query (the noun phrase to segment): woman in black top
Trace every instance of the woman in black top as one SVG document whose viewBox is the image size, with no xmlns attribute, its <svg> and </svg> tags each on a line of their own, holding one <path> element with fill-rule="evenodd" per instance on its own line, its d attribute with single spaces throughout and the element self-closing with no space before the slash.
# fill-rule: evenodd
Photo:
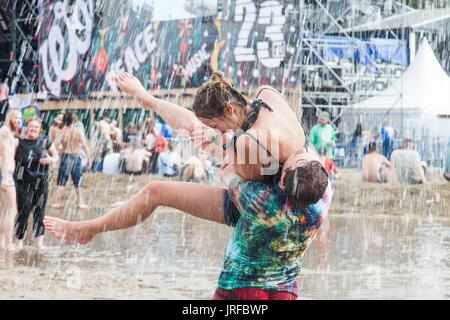
<svg viewBox="0 0 450 320">
<path fill-rule="evenodd" d="M 32 119 L 27 122 L 25 138 L 19 140 L 15 158 L 16 164 L 16 168 L 14 176 L 16 186 L 18 214 L 15 226 L 15 231 L 18 242 L 19 249 L 23 248 L 23 241 L 26 231 L 29 214 L 33 211 L 33 232 L 36 244 L 39 249 L 43 249 L 43 237 L 45 228 L 43 224 L 50 180 L 51 176 L 49 166 L 58 161 L 58 154 L 55 146 L 48 137 L 40 135 L 42 126 L 40 119 Z"/>
</svg>

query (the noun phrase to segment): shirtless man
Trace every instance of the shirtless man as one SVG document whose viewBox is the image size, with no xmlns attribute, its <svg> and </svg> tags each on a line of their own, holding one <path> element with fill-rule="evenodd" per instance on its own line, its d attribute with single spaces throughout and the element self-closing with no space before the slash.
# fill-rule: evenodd
<svg viewBox="0 0 450 320">
<path fill-rule="evenodd" d="M 148 165 L 151 153 L 143 148 L 139 148 L 137 140 L 135 138 L 131 144 L 131 147 L 125 149 L 121 152 L 122 156 L 125 161 L 125 173 L 130 174 L 139 175 L 143 173 L 143 164 L 145 160 Z"/>
<path fill-rule="evenodd" d="M 16 109 L 12 109 L 7 113 L 6 118 L 5 125 L 0 128 L 0 250 L 14 251 L 13 241 L 14 221 L 17 213 L 16 192 L 13 176 L 15 168 L 15 159 L 14 161 L 15 150 L 18 144 L 18 140 L 14 136 L 14 135 L 21 125 L 22 119 L 22 115 L 20 111 Z"/>
<path fill-rule="evenodd" d="M 393 166 L 390 161 L 388 161 L 386 157 L 380 154 L 376 150 L 376 142 L 370 142 L 368 148 L 368 154 L 363 157 L 362 162 L 362 177 L 363 181 L 367 182 L 378 183 L 390 183 L 393 169 Z"/>
<path fill-rule="evenodd" d="M 183 169 L 182 168 L 181 179 L 183 181 L 190 182 L 194 182 L 198 183 L 207 181 L 207 172 L 203 163 L 196 155 L 192 155 L 185 163 L 185 165 Z"/>
<path fill-rule="evenodd" d="M 82 149 L 88 158 L 87 168 L 90 164 L 89 155 L 89 148 L 83 133 L 73 125 L 73 115 L 71 112 L 67 112 L 63 118 L 64 126 L 58 138 L 55 142 L 55 146 L 60 146 L 61 150 L 61 162 L 58 172 L 56 196 L 55 202 L 52 206 L 52 208 L 62 208 L 62 200 L 64 189 L 70 175 L 71 176 L 76 192 L 78 203 L 78 208 L 84 209 L 88 206 L 84 203 L 80 189 L 82 180 L 83 170 L 81 152 Z"/>
</svg>

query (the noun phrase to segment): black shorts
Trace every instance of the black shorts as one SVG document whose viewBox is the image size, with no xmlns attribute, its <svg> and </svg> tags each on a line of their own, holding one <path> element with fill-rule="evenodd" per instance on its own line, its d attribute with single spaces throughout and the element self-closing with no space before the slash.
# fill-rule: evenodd
<svg viewBox="0 0 450 320">
<path fill-rule="evenodd" d="M 225 191 L 224 200 L 224 215 L 226 223 L 228 226 L 235 227 L 240 217 L 240 213 L 238 209 L 232 200 L 230 196 L 228 191 Z"/>
<path fill-rule="evenodd" d="M 61 154 L 61 161 L 60 166 L 58 172 L 57 182 L 57 186 L 65 186 L 70 176 L 71 176 L 74 186 L 77 188 L 81 187 L 83 172 L 82 160 L 79 155 L 69 154 Z"/>
</svg>

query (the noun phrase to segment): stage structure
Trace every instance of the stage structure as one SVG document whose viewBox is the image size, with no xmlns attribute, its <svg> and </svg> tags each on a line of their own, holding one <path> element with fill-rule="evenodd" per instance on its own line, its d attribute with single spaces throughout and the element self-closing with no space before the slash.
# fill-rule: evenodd
<svg viewBox="0 0 450 320">
<path fill-rule="evenodd" d="M 332 113 L 333 123 L 338 124 L 347 106 L 370 97 L 379 95 L 401 77 L 408 66 L 413 60 L 421 39 L 425 36 L 429 39 L 442 66 L 450 74 L 450 62 L 448 57 L 450 53 L 450 8 L 437 8 L 421 10 L 413 9 L 397 1 L 302 1 L 303 6 L 300 10 L 302 14 L 302 50 L 297 67 L 302 70 L 302 81 L 304 88 L 302 105 L 304 109 L 304 121 L 311 125 L 315 123 L 315 115 L 321 110 L 327 110 Z M 347 134 L 354 130 L 354 127 L 342 131 Z M 339 125 L 340 132 L 344 129 Z"/>
<path fill-rule="evenodd" d="M 42 1 L 34 0 L 18 0 L 14 1 L 0 0 L 0 45 L 1 49 L 0 58 L 1 80 L 8 78 L 11 92 L 31 93 L 36 91 L 38 83 L 37 78 L 38 71 L 37 67 L 38 59 L 38 35 L 37 31 L 39 27 L 39 9 L 42 5 Z"/>
<path fill-rule="evenodd" d="M 336 1 L 284 0 L 241 0 L 199 1 L 177 0 L 193 18 L 172 20 L 154 15 L 157 11 L 153 1 L 96 1 L 92 0 L 14 1 L 0 0 L 6 6 L 0 12 L 0 26 L 8 28 L 8 32 L 1 32 L 0 40 L 10 44 L 12 61 L 8 67 L 10 77 L 31 91 L 36 82 L 43 110 L 48 102 L 55 108 L 53 101 L 67 101 L 62 104 L 78 108 L 71 101 L 107 99 L 117 90 L 109 78 L 121 71 L 127 71 L 139 77 L 149 90 L 176 92 L 189 97 L 214 69 L 222 70 L 235 81 L 237 87 L 251 96 L 259 85 L 271 85 L 294 98 L 294 107 L 308 129 L 315 124 L 317 114 L 322 110 L 331 111 L 333 124 L 340 133 L 347 134 L 353 129 L 339 123 L 348 106 L 381 93 L 402 76 L 407 67 L 413 60 L 421 38 L 426 35 L 444 70 L 450 71 L 449 49 L 450 30 L 448 9 L 413 9 L 405 5 L 405 1 L 351 0 Z M 25 76 L 24 70 L 31 65 L 39 69 L 38 82 Z M 11 59 L 9 55 L 1 57 L 5 63 Z"/>
</svg>

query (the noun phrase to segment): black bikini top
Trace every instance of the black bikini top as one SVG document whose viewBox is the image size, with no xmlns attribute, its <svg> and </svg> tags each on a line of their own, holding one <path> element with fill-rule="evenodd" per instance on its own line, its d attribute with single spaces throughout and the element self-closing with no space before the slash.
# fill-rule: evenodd
<svg viewBox="0 0 450 320">
<path fill-rule="evenodd" d="M 236 141 L 241 135 L 246 134 L 252 137 L 262 147 L 267 150 L 264 146 L 262 146 L 258 139 L 257 139 L 250 134 L 246 133 L 254 124 L 258 118 L 261 108 L 263 107 L 267 109 L 271 112 L 273 112 L 273 109 L 260 99 L 253 101 L 250 106 L 251 110 L 240 129 L 236 132 L 234 134 L 231 141 L 227 144 L 222 145 L 224 150 L 234 147 L 236 152 Z"/>
<path fill-rule="evenodd" d="M 235 132 L 231 140 L 228 144 L 223 144 L 223 149 L 225 150 L 233 147 L 236 152 L 236 141 L 241 135 L 245 134 L 252 138 L 262 149 L 266 151 L 269 157 L 273 158 L 271 152 L 255 137 L 251 134 L 247 132 L 254 124 L 258 118 L 261 108 L 265 108 L 271 112 L 273 112 L 273 109 L 260 99 L 256 99 L 250 104 L 251 109 L 239 131 Z M 283 164 L 277 159 L 273 159 L 279 163 L 279 168 L 278 172 L 274 175 L 268 176 L 269 181 L 277 183 L 281 177 L 282 170 Z M 302 123 L 300 123 L 304 131 L 305 135 L 305 147 L 308 151 L 308 143 L 309 145 L 308 136 Z"/>
</svg>

